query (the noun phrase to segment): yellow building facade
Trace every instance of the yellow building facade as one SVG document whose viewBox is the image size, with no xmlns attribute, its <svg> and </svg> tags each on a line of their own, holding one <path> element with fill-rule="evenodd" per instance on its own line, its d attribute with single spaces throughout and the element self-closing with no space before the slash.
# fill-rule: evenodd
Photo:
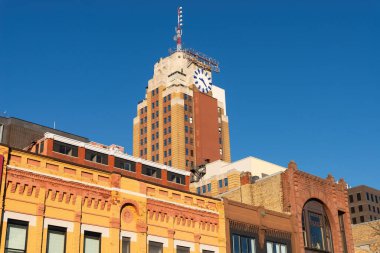
<svg viewBox="0 0 380 253">
<path fill-rule="evenodd" d="M 95 167 L 86 166 L 21 150 L 0 146 L 0 154 L 4 159 L 2 168 L 1 201 L 1 233 L 0 252 L 28 252 L 32 253 L 59 252 L 87 253 L 106 252 L 131 252 L 136 253 L 155 252 L 168 253 L 183 252 L 200 253 L 205 252 L 226 253 L 225 225 L 223 204 L 220 200 L 199 196 L 192 193 L 134 178 L 125 176 L 115 171 L 102 170 Z"/>
</svg>

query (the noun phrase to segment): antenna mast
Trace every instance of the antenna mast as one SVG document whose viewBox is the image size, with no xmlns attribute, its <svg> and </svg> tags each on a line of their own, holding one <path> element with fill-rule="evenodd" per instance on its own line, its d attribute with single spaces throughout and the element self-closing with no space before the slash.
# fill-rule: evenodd
<svg viewBox="0 0 380 253">
<path fill-rule="evenodd" d="M 181 38 L 182 34 L 182 25 L 183 27 L 182 18 L 182 7 L 179 7 L 177 10 L 177 16 L 178 20 L 177 25 L 175 29 L 176 33 L 175 39 L 177 43 L 177 51 L 181 51 L 182 49 L 182 42 Z"/>
</svg>

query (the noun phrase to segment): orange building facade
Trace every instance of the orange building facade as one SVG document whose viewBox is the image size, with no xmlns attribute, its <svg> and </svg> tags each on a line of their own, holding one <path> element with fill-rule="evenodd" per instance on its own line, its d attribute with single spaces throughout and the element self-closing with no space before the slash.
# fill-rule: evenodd
<svg viewBox="0 0 380 253">
<path fill-rule="evenodd" d="M 189 176 L 188 172 L 157 164 L 123 154 L 113 147 L 98 146 L 92 143 L 84 143 L 52 134 L 46 134 L 44 139 L 38 142 L 28 151 L 0 146 L 0 162 L 4 161 L 2 165 L 1 204 L 1 225 L 0 252 L 63 252 L 88 253 L 107 252 L 136 253 L 155 252 L 160 253 L 189 252 L 225 253 L 225 228 L 223 203 L 219 200 L 190 193 L 188 189 Z"/>
</svg>

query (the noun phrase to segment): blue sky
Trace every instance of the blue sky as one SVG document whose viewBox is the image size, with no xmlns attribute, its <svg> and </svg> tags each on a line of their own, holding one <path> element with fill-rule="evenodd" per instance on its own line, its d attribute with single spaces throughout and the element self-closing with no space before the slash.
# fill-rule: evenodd
<svg viewBox="0 0 380 253">
<path fill-rule="evenodd" d="M 351 186 L 366 184 L 380 189 L 379 173 L 380 169 L 380 6 L 379 0 L 353 1 L 324 0 L 314 1 L 277 0 L 253 1 L 193 1 L 41 0 L 0 0 L 0 113 L 49 126 L 55 121 L 58 129 L 75 133 L 105 144 L 114 143 L 125 146 L 128 152 L 132 153 L 132 120 L 136 113 L 136 104 L 143 98 L 147 82 L 152 76 L 154 63 L 161 57 L 168 56 L 168 48 L 176 46 L 173 39 L 177 5 L 184 7 L 184 44 L 219 60 L 222 73 L 214 75 L 214 83 L 226 90 L 233 161 L 251 155 L 284 166 L 294 159 L 302 170 L 324 177 L 330 172 L 338 179 L 344 177 Z"/>
</svg>

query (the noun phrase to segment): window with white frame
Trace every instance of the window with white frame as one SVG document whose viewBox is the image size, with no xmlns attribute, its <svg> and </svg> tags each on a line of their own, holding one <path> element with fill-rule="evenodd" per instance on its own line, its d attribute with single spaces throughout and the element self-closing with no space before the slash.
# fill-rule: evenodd
<svg viewBox="0 0 380 253">
<path fill-rule="evenodd" d="M 287 246 L 284 244 L 273 242 L 268 241 L 267 244 L 267 253 L 287 253 Z"/>
<path fill-rule="evenodd" d="M 47 240 L 47 247 L 46 252 L 49 253 L 65 253 L 66 247 L 65 248 L 66 242 L 66 228 L 58 227 L 49 225 L 48 227 Z"/>
<path fill-rule="evenodd" d="M 149 245 L 148 247 L 149 253 L 163 253 L 163 243 L 156 242 L 150 241 L 149 241 Z"/>
<path fill-rule="evenodd" d="M 9 219 L 8 218 L 7 231 L 6 238 L 5 253 L 25 253 L 27 248 L 28 226 L 28 222 Z"/>
<path fill-rule="evenodd" d="M 102 234 L 93 232 L 85 231 L 84 238 L 84 253 L 100 253 L 101 249 L 101 235 Z"/>
<path fill-rule="evenodd" d="M 130 250 L 130 238 L 128 237 L 122 237 L 122 253 L 128 253 L 132 252 Z"/>
<path fill-rule="evenodd" d="M 188 247 L 181 246 L 177 246 L 176 249 L 176 253 L 190 253 L 190 248 Z"/>
<path fill-rule="evenodd" d="M 233 234 L 232 237 L 232 253 L 254 253 L 256 252 L 255 239 L 253 238 L 248 237 L 235 234 Z"/>
</svg>

